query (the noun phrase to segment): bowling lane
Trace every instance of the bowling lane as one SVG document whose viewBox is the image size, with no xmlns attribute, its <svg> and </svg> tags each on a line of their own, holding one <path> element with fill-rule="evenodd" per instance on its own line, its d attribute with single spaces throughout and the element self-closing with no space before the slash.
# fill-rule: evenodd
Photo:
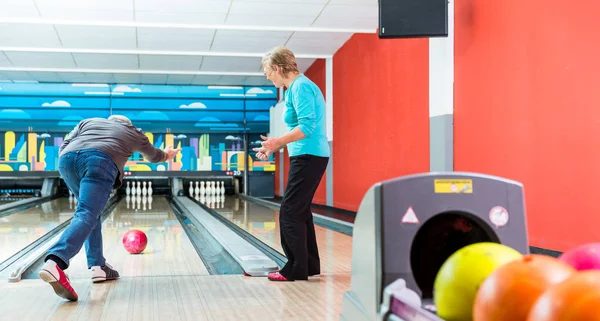
<svg viewBox="0 0 600 321">
<path fill-rule="evenodd" d="M 201 202 L 224 217 L 274 249 L 282 254 L 284 253 L 280 242 L 279 215 L 279 211 L 271 209 L 267 207 L 243 200 L 234 196 L 207 196 L 194 198 Z M 316 225 L 315 229 L 321 260 L 322 273 L 331 273 L 350 272 L 351 268 L 352 244 L 352 238 L 344 234 Z"/>
<path fill-rule="evenodd" d="M 151 198 L 143 197 L 127 197 L 123 198 L 103 223 L 104 256 L 109 264 L 119 271 L 121 277 L 210 275 L 165 197 L 161 195 L 155 195 Z M 129 254 L 122 245 L 122 239 L 125 233 L 132 229 L 138 229 L 144 231 L 148 238 L 148 244 L 145 251 L 141 254 L 135 255 Z M 89 278 L 91 274 L 87 267 L 85 251 L 83 246 L 81 250 L 72 260 L 70 266 L 66 271 L 70 278 Z"/>
<path fill-rule="evenodd" d="M 73 201 L 68 198 L 61 198 L 43 203 L 31 208 L 8 215 L 0 218 L 0 262 L 2 262 L 18 252 L 62 223 L 72 217 L 73 210 L 76 206 Z"/>
</svg>

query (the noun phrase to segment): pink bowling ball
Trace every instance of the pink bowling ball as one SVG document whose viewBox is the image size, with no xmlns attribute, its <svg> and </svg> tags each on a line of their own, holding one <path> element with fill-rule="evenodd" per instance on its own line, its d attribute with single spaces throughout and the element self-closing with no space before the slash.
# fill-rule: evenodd
<svg viewBox="0 0 600 321">
<path fill-rule="evenodd" d="M 147 245 L 148 241 L 146 234 L 142 231 L 134 229 L 126 232 L 122 240 L 123 245 L 128 252 L 132 254 L 138 254 L 143 252 Z"/>
<path fill-rule="evenodd" d="M 576 269 L 580 271 L 587 270 L 600 270 L 600 243 L 589 243 L 571 249 L 563 253 L 559 258 L 559 259 L 568 264 L 572 266 Z"/>
</svg>

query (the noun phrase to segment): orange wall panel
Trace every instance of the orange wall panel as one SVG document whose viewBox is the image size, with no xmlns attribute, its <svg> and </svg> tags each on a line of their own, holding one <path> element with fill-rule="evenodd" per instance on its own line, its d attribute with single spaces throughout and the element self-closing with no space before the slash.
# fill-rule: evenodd
<svg viewBox="0 0 600 321">
<path fill-rule="evenodd" d="M 407 39 L 381 40 L 374 34 L 355 34 L 335 55 L 333 59 L 334 107 L 333 113 L 334 207 L 356 211 L 365 193 L 371 185 L 379 181 L 413 173 L 429 171 L 429 47 L 427 39 Z"/>
<path fill-rule="evenodd" d="M 597 87 L 600 82 L 600 47 L 595 39 L 600 28 L 600 1 L 580 0 L 576 4 L 565 1 L 506 1 L 466 0 L 455 4 L 455 169 L 498 175 L 524 183 L 529 236 L 531 245 L 562 251 L 579 243 L 597 241 L 600 218 L 598 214 L 598 190 L 595 182 L 600 180 L 600 124 L 600 92 Z"/>
</svg>

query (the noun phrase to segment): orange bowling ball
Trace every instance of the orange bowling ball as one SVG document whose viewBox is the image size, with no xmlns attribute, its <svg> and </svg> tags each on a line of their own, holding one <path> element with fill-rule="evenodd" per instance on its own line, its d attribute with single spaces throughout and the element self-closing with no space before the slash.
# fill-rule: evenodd
<svg viewBox="0 0 600 321">
<path fill-rule="evenodd" d="M 553 286 L 543 293 L 532 307 L 529 314 L 527 321 L 600 321 L 600 314 L 598 310 L 600 305 L 600 271 L 595 270 L 580 272 L 561 283 Z"/>
<path fill-rule="evenodd" d="M 550 256 L 531 254 L 503 265 L 487 277 L 478 290 L 473 308 L 473 321 L 525 321 L 531 307 L 547 288 L 572 276 L 577 272 L 572 266 Z"/>
</svg>

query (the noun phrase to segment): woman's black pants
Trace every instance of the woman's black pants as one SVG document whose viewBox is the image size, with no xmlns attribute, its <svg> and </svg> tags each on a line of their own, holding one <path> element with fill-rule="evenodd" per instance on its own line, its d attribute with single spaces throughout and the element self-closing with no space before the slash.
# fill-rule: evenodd
<svg viewBox="0 0 600 321">
<path fill-rule="evenodd" d="M 329 158 L 305 154 L 290 157 L 290 167 L 287 184 L 281 205 L 280 214 L 280 229 L 281 241 L 284 253 L 288 260 L 285 266 L 280 270 L 280 274 L 290 280 L 307 280 L 309 276 L 320 274 L 320 261 L 311 208 L 312 200 L 328 164 Z"/>
</svg>

